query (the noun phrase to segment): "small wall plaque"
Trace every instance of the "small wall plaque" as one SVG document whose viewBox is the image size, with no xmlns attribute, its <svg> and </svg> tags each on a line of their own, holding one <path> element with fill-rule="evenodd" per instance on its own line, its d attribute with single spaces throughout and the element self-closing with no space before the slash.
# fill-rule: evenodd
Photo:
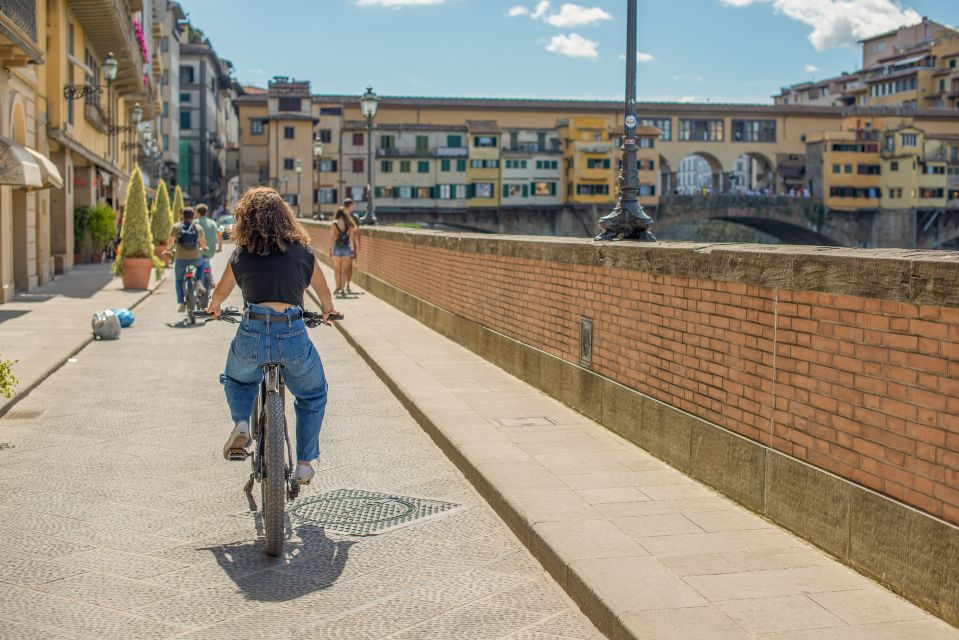
<svg viewBox="0 0 959 640">
<path fill-rule="evenodd" d="M 580 322 L 580 348 L 579 365 L 584 368 L 591 369 L 592 359 L 593 323 L 591 318 L 582 316 Z"/>
</svg>

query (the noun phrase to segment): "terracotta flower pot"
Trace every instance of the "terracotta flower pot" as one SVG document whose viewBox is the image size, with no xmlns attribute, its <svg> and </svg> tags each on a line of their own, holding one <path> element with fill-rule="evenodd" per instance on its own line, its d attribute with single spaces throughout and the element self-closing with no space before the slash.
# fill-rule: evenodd
<svg viewBox="0 0 959 640">
<path fill-rule="evenodd" d="M 102 263 L 103 259 L 103 252 L 98 252 L 100 253 L 96 253 L 92 254 L 91 258 L 91 262 L 97 264 Z"/>
<path fill-rule="evenodd" d="M 125 289 L 147 289 L 149 285 L 150 275 L 153 268 L 152 260 L 149 258 L 123 258 L 123 274 L 122 281 Z"/>
<path fill-rule="evenodd" d="M 163 252 L 167 250 L 167 245 L 164 243 L 160 244 L 156 244 L 154 247 L 154 255 L 158 257 L 165 262 L 165 266 L 169 267 L 171 263 L 170 257 L 162 255 Z"/>
</svg>

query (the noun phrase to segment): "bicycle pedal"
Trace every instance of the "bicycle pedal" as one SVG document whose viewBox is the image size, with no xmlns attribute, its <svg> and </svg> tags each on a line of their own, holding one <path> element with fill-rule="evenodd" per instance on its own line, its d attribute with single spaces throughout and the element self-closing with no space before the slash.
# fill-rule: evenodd
<svg viewBox="0 0 959 640">
<path fill-rule="evenodd" d="M 231 449 L 228 454 L 227 459 L 230 461 L 243 461 L 247 459 L 251 454 L 251 453 L 244 449 Z"/>
</svg>

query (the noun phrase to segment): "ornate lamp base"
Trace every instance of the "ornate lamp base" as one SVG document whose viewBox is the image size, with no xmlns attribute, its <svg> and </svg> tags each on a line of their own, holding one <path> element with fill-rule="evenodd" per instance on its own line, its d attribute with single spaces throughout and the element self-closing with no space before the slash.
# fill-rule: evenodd
<svg viewBox="0 0 959 640">
<path fill-rule="evenodd" d="M 625 240 L 656 241 L 655 237 L 649 230 L 654 221 L 646 215 L 642 205 L 636 202 L 623 203 L 621 199 L 609 214 L 600 219 L 599 226 L 604 231 L 595 237 L 595 240 Z"/>
</svg>

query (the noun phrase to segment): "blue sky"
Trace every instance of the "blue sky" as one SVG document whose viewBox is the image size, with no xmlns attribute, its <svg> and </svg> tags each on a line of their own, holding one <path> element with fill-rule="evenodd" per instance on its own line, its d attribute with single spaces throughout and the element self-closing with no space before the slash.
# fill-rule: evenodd
<svg viewBox="0 0 959 640">
<path fill-rule="evenodd" d="M 369 83 L 382 95 L 622 99 L 623 92 L 626 0 L 579 0 L 575 2 L 523 0 L 181 0 L 192 22 L 207 33 L 219 54 L 233 61 L 239 81 L 263 86 L 275 74 L 311 80 L 314 93 L 360 93 Z M 856 39 L 917 21 L 921 15 L 946 24 L 959 25 L 959 0 L 639 0 L 639 99 L 726 102 L 765 102 L 784 85 L 858 69 L 860 54 Z"/>
</svg>

